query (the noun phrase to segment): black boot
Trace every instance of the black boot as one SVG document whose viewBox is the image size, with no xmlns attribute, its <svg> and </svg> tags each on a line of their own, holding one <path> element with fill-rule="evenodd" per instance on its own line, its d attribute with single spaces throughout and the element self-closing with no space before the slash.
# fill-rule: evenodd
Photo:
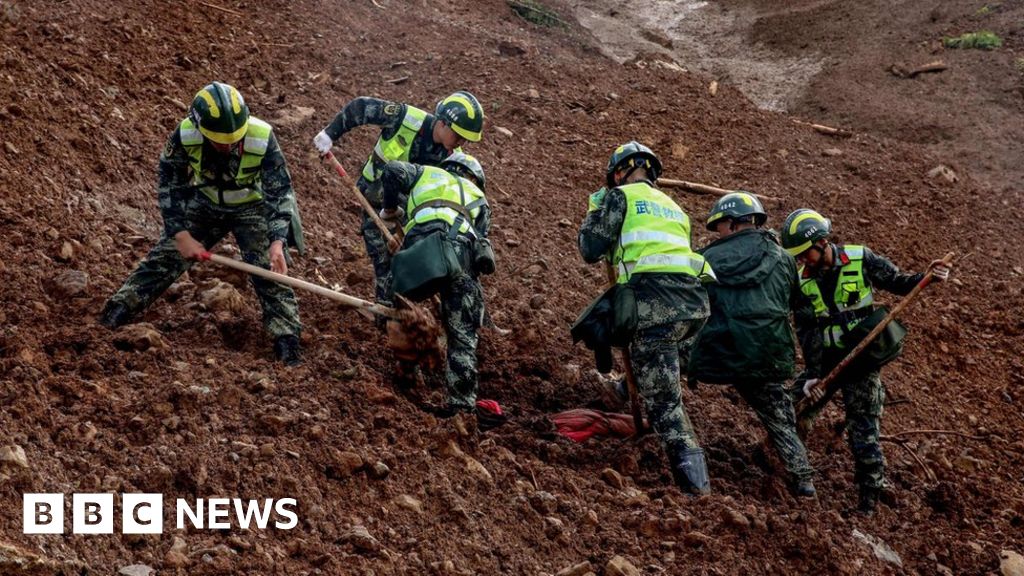
<svg viewBox="0 0 1024 576">
<path fill-rule="evenodd" d="M 702 495 L 710 493 L 710 482 L 703 449 L 697 447 L 680 449 L 676 451 L 670 452 L 670 464 L 674 480 L 678 487 L 685 493 L 693 495 Z"/>
<path fill-rule="evenodd" d="M 106 304 L 99 320 L 100 324 L 112 330 L 116 329 L 126 324 L 128 324 L 132 315 L 124 304 L 112 301 L 108 301 Z"/>
<path fill-rule="evenodd" d="M 793 495 L 799 498 L 816 498 L 816 489 L 811 479 L 808 478 L 804 479 L 795 480 L 792 485 L 791 488 Z"/>
<path fill-rule="evenodd" d="M 277 338 L 274 343 L 274 351 L 277 359 L 288 366 L 296 366 L 302 364 L 300 353 L 300 346 L 298 337 L 294 335 L 285 335 Z"/>
<path fill-rule="evenodd" d="M 865 516 L 871 516 L 876 510 L 881 490 L 873 487 L 861 486 L 859 491 L 858 512 Z"/>
</svg>

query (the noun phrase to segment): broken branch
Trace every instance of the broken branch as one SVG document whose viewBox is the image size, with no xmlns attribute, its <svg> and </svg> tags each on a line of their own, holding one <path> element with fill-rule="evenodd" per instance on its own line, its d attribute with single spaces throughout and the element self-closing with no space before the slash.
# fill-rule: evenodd
<svg viewBox="0 0 1024 576">
<path fill-rule="evenodd" d="M 906 444 L 906 440 L 901 439 L 890 436 L 883 435 L 879 437 L 880 441 L 885 441 L 893 443 L 907 451 L 925 473 L 928 480 L 932 482 L 936 482 L 937 478 L 935 474 L 927 465 L 924 461 L 911 447 Z"/>
<path fill-rule="evenodd" d="M 849 131 L 828 126 L 806 122 L 794 119 L 793 121 L 798 124 L 808 126 L 820 133 L 831 136 L 846 138 L 850 137 L 854 134 Z"/>
<path fill-rule="evenodd" d="M 387 83 L 391 84 L 395 84 L 395 85 L 403 83 L 409 80 L 410 76 L 407 75 L 395 78 L 386 80 Z"/>
<path fill-rule="evenodd" d="M 199 0 L 198 1 L 199 4 L 227 13 L 239 16 L 244 16 L 244 14 L 238 11 L 227 8 L 206 2 Z"/>
</svg>

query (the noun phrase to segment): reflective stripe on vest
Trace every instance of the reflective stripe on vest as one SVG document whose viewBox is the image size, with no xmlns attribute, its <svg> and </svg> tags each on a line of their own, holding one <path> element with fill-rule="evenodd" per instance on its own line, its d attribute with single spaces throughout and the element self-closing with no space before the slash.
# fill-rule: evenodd
<svg viewBox="0 0 1024 576">
<path fill-rule="evenodd" d="M 848 262 L 839 268 L 839 276 L 833 298 L 836 309 L 840 313 L 873 307 L 873 293 L 864 276 L 863 269 L 864 247 L 859 245 L 848 245 L 841 248 Z M 799 271 L 801 278 L 800 288 L 802 293 L 811 299 L 816 316 L 820 319 L 829 319 L 832 313 L 822 295 L 818 281 L 813 278 L 803 278 L 804 266 Z M 857 325 L 863 318 L 857 318 L 844 323 L 830 323 L 821 327 L 824 346 L 834 348 L 844 348 L 841 338 L 847 332 Z"/>
<path fill-rule="evenodd" d="M 395 160 L 408 161 L 412 143 L 422 126 L 427 116 L 426 112 L 407 104 L 405 116 L 400 127 L 390 139 L 385 140 L 379 136 L 372 153 L 364 166 L 362 173 L 363 177 L 369 182 L 375 181 L 380 175 L 375 166 L 375 157 L 383 163 Z"/>
<path fill-rule="evenodd" d="M 669 273 L 686 274 L 703 279 L 714 279 L 713 271 L 704 259 L 690 248 L 690 219 L 675 202 L 662 192 L 643 182 L 638 182 L 619 187 L 626 199 L 626 215 L 623 223 L 618 245 L 613 256 L 613 262 L 618 268 L 618 283 L 626 283 L 632 273 Z"/>
<path fill-rule="evenodd" d="M 407 204 L 407 213 L 411 217 L 403 229 L 407 233 L 417 224 L 422 224 L 440 219 L 450 225 L 454 225 L 455 221 L 460 215 L 455 209 L 444 207 L 425 207 L 417 210 L 418 207 L 433 200 L 441 200 L 464 206 L 476 204 L 468 213 L 475 220 L 479 214 L 482 202 L 476 202 L 484 198 L 484 194 L 477 186 L 467 179 L 457 177 L 439 168 L 424 165 L 423 172 L 410 193 Z M 466 222 L 464 217 L 459 229 L 460 233 L 475 236 L 475 231 L 472 227 L 472 222 Z M 459 181 L 462 185 L 460 190 Z"/>
<path fill-rule="evenodd" d="M 179 135 L 189 157 L 189 162 L 192 173 L 191 183 L 215 204 L 236 205 L 262 200 L 262 187 L 259 179 L 263 158 L 268 147 L 272 129 L 269 124 L 250 115 L 247 131 L 243 141 L 242 154 L 234 181 L 235 188 L 222 190 L 216 185 L 208 184 L 202 174 L 202 158 L 203 136 L 189 117 L 179 124 Z"/>
</svg>

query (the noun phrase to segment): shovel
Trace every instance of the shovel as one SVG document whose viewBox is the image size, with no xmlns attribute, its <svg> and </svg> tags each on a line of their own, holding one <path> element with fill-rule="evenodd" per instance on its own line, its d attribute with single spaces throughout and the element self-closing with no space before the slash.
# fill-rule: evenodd
<svg viewBox="0 0 1024 576">
<path fill-rule="evenodd" d="M 389 319 L 388 327 L 389 345 L 395 350 L 396 355 L 425 364 L 429 369 L 439 365 L 441 352 L 437 342 L 441 329 L 430 313 L 404 299 L 399 300 L 407 307 L 400 309 L 393 308 L 360 299 L 325 287 L 216 254 L 204 252 L 197 258 L 201 261 L 211 261 L 224 266 L 295 288 L 314 293 L 340 303 L 348 307 L 369 312 Z"/>
<path fill-rule="evenodd" d="M 351 190 L 363 209 L 371 218 L 380 231 L 387 242 L 389 251 L 393 254 L 399 250 L 402 240 L 402 233 L 400 228 L 393 234 L 387 226 L 379 216 L 377 212 L 358 188 L 352 181 L 343 167 L 334 156 L 332 151 L 328 151 L 322 158 L 326 163 L 330 165 L 339 176 Z"/>
<path fill-rule="evenodd" d="M 837 391 L 836 380 L 843 370 L 849 366 L 885 329 L 887 325 L 911 303 L 923 289 L 931 283 L 933 278 L 933 274 L 930 270 L 907 295 L 886 315 L 842 361 L 831 370 L 827 376 L 818 382 L 807 397 L 800 401 L 796 407 L 797 417 L 797 426 L 802 438 L 809 433 L 815 419 L 820 412 L 831 400 Z M 952 263 L 954 252 L 948 252 L 941 262 L 947 266 Z"/>
</svg>

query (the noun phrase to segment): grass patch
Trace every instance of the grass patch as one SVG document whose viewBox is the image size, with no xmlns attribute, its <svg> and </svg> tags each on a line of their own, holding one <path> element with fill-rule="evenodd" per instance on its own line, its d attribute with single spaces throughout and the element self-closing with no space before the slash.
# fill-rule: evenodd
<svg viewBox="0 0 1024 576">
<path fill-rule="evenodd" d="M 1018 71 L 1022 74 L 1024 74 L 1024 57 L 1020 57 L 1015 60 L 1015 65 Z"/>
<path fill-rule="evenodd" d="M 988 31 L 979 31 L 975 32 L 965 33 L 958 37 L 948 37 L 943 39 L 943 44 L 945 48 L 962 49 L 978 49 L 989 50 L 1003 46 L 1003 41 L 999 36 L 992 32 Z"/>
<path fill-rule="evenodd" d="M 549 27 L 558 27 L 567 28 L 568 24 L 558 16 L 555 12 L 541 4 L 535 0 L 507 0 L 507 3 L 518 16 L 523 19 L 534 24 Z"/>
</svg>

